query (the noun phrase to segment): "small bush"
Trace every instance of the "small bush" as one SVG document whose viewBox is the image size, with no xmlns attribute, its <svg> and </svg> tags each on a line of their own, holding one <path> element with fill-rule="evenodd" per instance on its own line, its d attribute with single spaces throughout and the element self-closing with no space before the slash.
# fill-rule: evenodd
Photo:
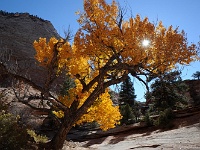
<svg viewBox="0 0 200 150">
<path fill-rule="evenodd" d="M 120 122 L 120 124 L 127 124 L 125 125 L 133 124 L 135 122 L 135 118 L 133 110 L 128 104 L 124 105 L 121 105 L 120 108 L 121 115 L 123 116 Z"/>
<path fill-rule="evenodd" d="M 145 124 L 148 126 L 152 126 L 153 124 L 153 120 L 150 118 L 149 113 L 146 113 L 144 119 Z"/>
<path fill-rule="evenodd" d="M 27 144 L 28 140 L 28 135 L 25 128 L 22 128 L 18 123 L 19 118 L 17 115 L 17 117 L 9 113 L 5 113 L 5 111 L 2 111 L 0 114 L 0 149 L 7 150 L 15 150 L 13 149 L 19 150 L 24 149 Z"/>
<path fill-rule="evenodd" d="M 172 121 L 174 117 L 174 116 L 173 112 L 171 108 L 168 108 L 163 111 L 161 112 L 160 113 L 159 117 L 156 123 L 156 125 L 160 126 L 162 128 L 169 128 L 173 127 Z"/>
</svg>

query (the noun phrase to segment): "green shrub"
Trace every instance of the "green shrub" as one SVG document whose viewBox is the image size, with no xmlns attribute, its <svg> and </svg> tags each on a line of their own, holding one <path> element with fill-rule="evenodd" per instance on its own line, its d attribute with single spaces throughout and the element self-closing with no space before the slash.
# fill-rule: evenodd
<svg viewBox="0 0 200 150">
<path fill-rule="evenodd" d="M 148 126 L 152 126 L 153 124 L 153 120 L 150 118 L 149 113 L 146 113 L 144 119 L 145 124 Z"/>
<path fill-rule="evenodd" d="M 19 150 L 24 149 L 27 144 L 28 135 L 25 128 L 22 127 L 18 125 L 19 117 L 17 116 L 15 116 L 9 113 L 5 113 L 5 111 L 1 111 L 3 112 L 0 112 L 0 149 L 7 150 L 15 150 L 13 149 Z"/>
<path fill-rule="evenodd" d="M 120 108 L 121 115 L 123 116 L 120 122 L 122 124 L 126 124 L 127 125 L 131 124 L 135 122 L 135 116 L 133 110 L 129 105 L 130 104 L 125 104 L 127 105 L 121 105 Z"/>
<path fill-rule="evenodd" d="M 156 125 L 160 126 L 162 128 L 169 128 L 173 127 L 172 121 L 174 117 L 173 110 L 170 108 L 165 109 L 164 111 L 160 112 L 159 117 L 156 123 Z"/>
</svg>

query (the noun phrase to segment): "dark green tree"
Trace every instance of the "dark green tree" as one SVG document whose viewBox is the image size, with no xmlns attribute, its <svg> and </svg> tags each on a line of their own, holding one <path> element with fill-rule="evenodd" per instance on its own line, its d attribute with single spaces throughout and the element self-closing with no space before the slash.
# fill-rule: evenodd
<svg viewBox="0 0 200 150">
<path fill-rule="evenodd" d="M 137 101 L 136 100 L 133 108 L 133 112 L 135 119 L 136 122 L 139 122 L 140 114 L 141 116 L 141 110 L 140 112 L 141 107 L 140 103 Z"/>
<path fill-rule="evenodd" d="M 134 113 L 133 108 L 130 107 L 129 104 L 124 104 L 120 106 L 120 112 L 122 115 L 123 116 L 121 120 L 120 121 L 121 125 L 126 124 L 126 125 L 131 124 L 135 122 L 135 117 Z"/>
<path fill-rule="evenodd" d="M 197 71 L 191 76 L 198 79 L 199 81 L 200 79 L 200 71 Z"/>
<path fill-rule="evenodd" d="M 73 79 L 72 79 L 67 75 L 64 82 L 60 91 L 60 93 L 62 96 L 70 94 L 68 92 L 68 91 L 70 88 L 74 88 L 75 87 L 75 83 L 74 83 Z"/>
<path fill-rule="evenodd" d="M 125 81 L 122 82 L 121 87 L 119 94 L 119 99 L 120 111 L 122 115 L 123 116 L 121 120 L 121 124 L 130 124 L 134 122 L 135 118 L 134 110 L 135 104 L 135 100 L 136 96 L 135 94 L 135 90 L 133 86 L 133 82 L 132 84 L 130 77 L 128 76 Z"/>
<path fill-rule="evenodd" d="M 162 111 L 168 108 L 175 109 L 176 109 L 187 104 L 187 98 L 185 95 L 188 89 L 187 85 L 183 82 L 180 76 L 181 72 L 177 71 L 173 71 L 173 72 L 166 73 L 159 76 L 159 78 L 155 80 L 155 81 L 151 86 L 151 90 L 150 94 L 154 104 L 154 107 L 158 109 L 160 111 Z"/>
<path fill-rule="evenodd" d="M 132 107 L 134 107 L 135 99 L 136 99 L 135 90 L 133 86 L 133 82 L 132 84 L 130 77 L 128 76 L 125 81 L 122 82 L 121 87 L 119 94 L 119 99 L 120 105 L 127 104 Z"/>
</svg>

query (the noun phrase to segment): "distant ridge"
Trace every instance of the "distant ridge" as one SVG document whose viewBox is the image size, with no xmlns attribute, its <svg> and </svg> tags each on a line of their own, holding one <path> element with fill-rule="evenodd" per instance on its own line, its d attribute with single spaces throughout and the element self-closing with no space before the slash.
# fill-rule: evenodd
<svg viewBox="0 0 200 150">
<path fill-rule="evenodd" d="M 9 17 L 15 17 L 24 16 L 29 17 L 34 20 L 37 19 L 39 19 L 41 21 L 47 22 L 45 21 L 50 22 L 47 20 L 45 20 L 41 18 L 36 15 L 32 15 L 28 13 L 18 13 L 20 12 L 12 13 L 1 10 L 0 11 L 0 15 L 6 16 Z"/>
</svg>

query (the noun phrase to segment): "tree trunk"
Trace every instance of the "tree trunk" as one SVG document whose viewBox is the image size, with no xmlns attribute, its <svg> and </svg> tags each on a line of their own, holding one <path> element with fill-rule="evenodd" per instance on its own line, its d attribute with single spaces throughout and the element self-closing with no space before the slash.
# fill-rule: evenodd
<svg viewBox="0 0 200 150">
<path fill-rule="evenodd" d="M 63 149 L 62 148 L 64 143 L 66 139 L 67 135 L 73 126 L 76 122 L 81 116 L 83 114 L 78 114 L 77 112 L 77 108 L 79 103 L 78 101 L 74 101 L 72 105 L 71 106 L 70 111 L 66 112 L 65 112 L 64 116 L 63 121 L 60 126 L 58 131 L 53 138 L 47 145 L 48 145 L 48 149 L 57 150 Z"/>
<path fill-rule="evenodd" d="M 73 126 L 74 118 L 67 118 L 67 119 L 65 118 L 64 122 L 62 122 L 61 126 L 59 128 L 58 132 L 54 135 L 53 139 L 49 142 L 48 143 L 39 145 L 40 149 L 43 150 L 45 149 L 50 150 L 61 150 L 66 139 L 68 133 Z"/>
<path fill-rule="evenodd" d="M 66 137 L 72 126 L 73 125 L 66 125 L 66 127 L 63 123 L 60 128 L 59 129 L 59 130 L 53 138 L 50 145 L 51 145 L 52 150 L 58 150 L 62 149 L 63 146 L 66 139 Z"/>
</svg>

